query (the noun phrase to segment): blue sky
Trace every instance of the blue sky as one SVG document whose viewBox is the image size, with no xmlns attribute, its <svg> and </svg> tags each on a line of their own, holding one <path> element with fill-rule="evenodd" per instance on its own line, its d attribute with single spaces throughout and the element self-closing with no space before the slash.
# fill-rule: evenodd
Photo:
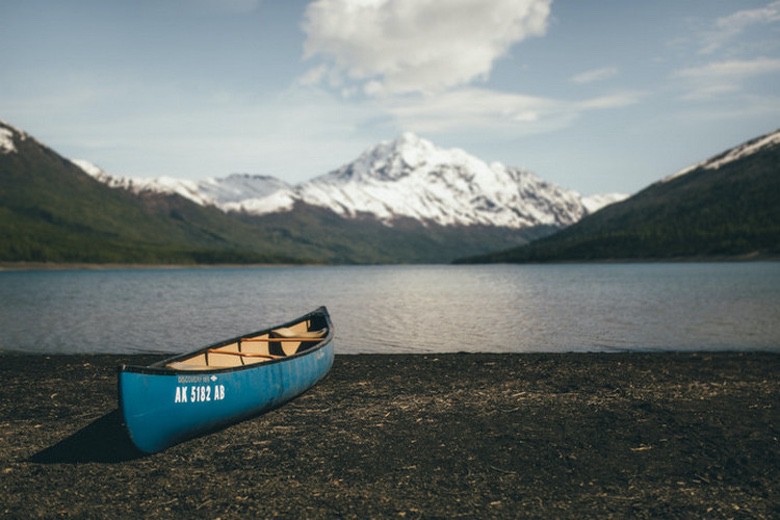
<svg viewBox="0 0 780 520">
<path fill-rule="evenodd" d="M 2 0 L 0 8 L 0 119 L 23 129 L 69 158 L 90 160 L 113 174 L 132 176 L 167 176 L 195 179 L 245 172 L 269 174 L 293 183 L 319 176 L 357 157 L 368 146 L 410 130 L 442 147 L 459 147 L 487 161 L 529 168 L 547 180 L 586 194 L 615 191 L 634 192 L 667 175 L 753 137 L 780 128 L 780 0 L 655 0 L 651 2 L 600 0 L 176 0 L 123 1 Z"/>
</svg>

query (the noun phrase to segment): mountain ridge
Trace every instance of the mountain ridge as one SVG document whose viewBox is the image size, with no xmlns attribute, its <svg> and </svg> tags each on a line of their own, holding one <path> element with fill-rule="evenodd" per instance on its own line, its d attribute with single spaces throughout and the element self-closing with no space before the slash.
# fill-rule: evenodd
<svg viewBox="0 0 780 520">
<path fill-rule="evenodd" d="M 228 177 L 194 181 L 167 178 L 141 179 L 115 177 L 84 161 L 76 161 L 87 173 L 109 185 L 139 192 L 148 190 L 163 193 L 176 193 L 202 205 L 213 205 L 227 212 L 240 212 L 256 216 L 289 211 L 299 202 L 326 208 L 346 218 L 370 216 L 391 227 L 396 220 L 413 219 L 425 225 L 458 226 L 474 225 L 525 229 L 541 226 L 567 226 L 606 205 L 625 198 L 624 194 L 607 194 L 585 197 L 574 191 L 558 187 L 521 168 L 505 166 L 496 162 L 488 164 L 460 149 L 443 149 L 407 131 L 394 141 L 383 141 L 369 148 L 353 161 L 333 171 L 293 186 L 270 176 L 233 174 Z"/>
<path fill-rule="evenodd" d="M 116 180 L 85 163 L 77 164 L 7 124 L 0 124 L 0 262 L 158 264 L 215 264 L 297 263 L 318 264 L 447 263 L 464 254 L 475 254 L 525 242 L 553 231 L 543 226 L 525 230 L 474 226 L 467 228 L 431 225 L 426 227 L 410 219 L 399 219 L 393 228 L 369 217 L 346 219 L 327 209 L 296 201 L 290 212 L 261 215 L 223 211 L 211 205 L 201 205 L 176 191 L 183 187 L 178 182 L 166 193 L 143 189 L 123 189 L 123 180 Z M 225 198 L 235 197 L 235 191 L 243 193 L 247 182 L 276 183 L 274 179 L 237 175 L 230 178 L 232 186 L 212 186 Z M 184 193 L 190 197 L 201 192 L 184 185 Z"/>
<path fill-rule="evenodd" d="M 748 141 L 661 179 L 624 201 L 611 205 L 565 229 L 526 245 L 480 256 L 460 259 L 457 263 L 509 263 L 613 260 L 661 260 L 695 258 L 774 258 L 780 256 L 780 129 Z"/>
</svg>

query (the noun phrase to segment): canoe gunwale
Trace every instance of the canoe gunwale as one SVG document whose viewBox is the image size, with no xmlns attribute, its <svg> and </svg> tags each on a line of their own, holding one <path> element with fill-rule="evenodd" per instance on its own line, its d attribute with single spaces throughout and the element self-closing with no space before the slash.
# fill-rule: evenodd
<svg viewBox="0 0 780 520">
<path fill-rule="evenodd" d="M 325 347 L 332 341 L 334 333 L 332 323 L 326 307 L 322 306 L 317 309 L 293 320 L 261 330 L 247 333 L 206 346 L 196 350 L 176 355 L 153 363 L 149 365 L 128 365 L 124 364 L 119 367 L 119 372 L 130 372 L 154 375 L 199 374 L 224 373 L 256 369 L 274 364 L 286 362 L 313 354 Z M 196 371 L 169 367 L 168 364 L 174 362 L 207 352 L 211 349 L 222 347 L 248 337 L 269 333 L 275 329 L 288 327 L 315 317 L 319 317 L 324 319 L 327 325 L 327 335 L 317 339 L 317 343 L 300 352 L 255 364 L 241 365 L 230 367 L 216 367 Z"/>
</svg>

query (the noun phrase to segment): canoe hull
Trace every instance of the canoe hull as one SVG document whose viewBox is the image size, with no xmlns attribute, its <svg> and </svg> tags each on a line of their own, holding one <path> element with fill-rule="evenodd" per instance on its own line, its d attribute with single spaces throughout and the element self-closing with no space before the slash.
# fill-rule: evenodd
<svg viewBox="0 0 780 520">
<path fill-rule="evenodd" d="M 309 389 L 327 374 L 334 361 L 334 345 L 329 341 L 305 354 L 236 369 L 191 372 L 142 367 L 122 366 L 118 378 L 120 407 L 129 436 L 139 450 L 149 453 L 157 452 L 187 439 L 266 412 L 283 404 Z"/>
<path fill-rule="evenodd" d="M 124 370 L 119 375 L 120 406 L 122 410 L 126 427 L 133 443 L 142 451 L 149 453 L 157 452 L 187 439 L 263 413 L 281 405 L 312 387 L 326 374 L 332 365 L 334 357 L 333 345 L 329 344 L 308 355 L 275 363 L 263 364 L 244 370 L 208 373 L 153 374 Z"/>
</svg>

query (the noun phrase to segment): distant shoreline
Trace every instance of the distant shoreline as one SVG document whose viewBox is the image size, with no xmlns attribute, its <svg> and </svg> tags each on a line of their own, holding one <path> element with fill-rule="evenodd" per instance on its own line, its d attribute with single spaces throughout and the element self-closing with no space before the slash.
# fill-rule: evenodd
<svg viewBox="0 0 780 520">
<path fill-rule="evenodd" d="M 512 262 L 473 262 L 468 258 L 456 261 L 455 265 L 491 265 L 495 264 L 518 265 L 543 265 L 588 264 L 660 264 L 683 263 L 736 263 L 759 262 L 773 262 L 780 261 L 780 256 L 754 252 L 745 254 L 733 255 L 695 256 L 653 258 L 608 258 L 586 259 L 569 259 L 524 261 Z"/>
<path fill-rule="evenodd" d="M 292 267 L 372 266 L 377 265 L 523 265 L 614 264 L 663 264 L 686 263 L 736 263 L 759 262 L 780 262 L 780 256 L 755 254 L 728 256 L 716 256 L 634 259 L 563 260 L 539 262 L 452 263 L 350 264 L 294 263 L 258 263 L 236 264 L 232 263 L 218 264 L 175 264 L 133 263 L 47 262 L 0 262 L 0 271 L 35 271 L 90 270 L 135 269 L 142 270 L 165 269 L 171 270 L 184 269 L 224 269 Z"/>
<path fill-rule="evenodd" d="M 201 269 L 216 268 L 220 269 L 231 268 L 258 268 L 281 267 L 313 267 L 322 266 L 327 264 L 267 263 L 237 264 L 169 264 L 131 263 L 99 263 L 33 262 L 0 262 L 0 271 L 16 271 L 49 270 L 53 271 L 66 270 L 108 270 L 119 269 L 123 270 L 132 269 L 144 270 L 163 269 L 171 270 L 186 269 Z"/>
</svg>

